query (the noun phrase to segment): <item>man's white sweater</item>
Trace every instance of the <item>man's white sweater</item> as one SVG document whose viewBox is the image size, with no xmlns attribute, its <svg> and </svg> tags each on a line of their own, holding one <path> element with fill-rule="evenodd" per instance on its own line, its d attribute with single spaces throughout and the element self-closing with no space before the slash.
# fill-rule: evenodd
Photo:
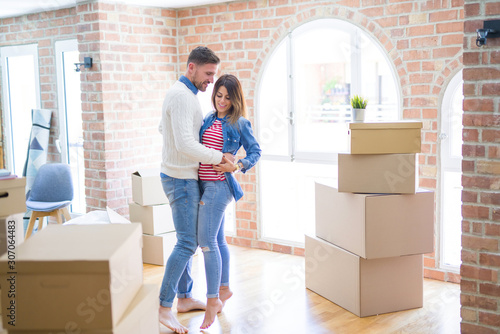
<svg viewBox="0 0 500 334">
<path fill-rule="evenodd" d="M 222 160 L 222 152 L 204 147 L 199 141 L 199 133 L 203 120 L 203 116 L 200 104 L 195 94 L 182 82 L 176 81 L 172 87 L 167 91 L 163 104 L 162 111 L 162 118 L 159 127 L 163 137 L 163 142 L 161 172 L 173 178 L 186 179 L 198 179 L 198 174 L 199 162 L 207 164 L 219 164 Z"/>
</svg>

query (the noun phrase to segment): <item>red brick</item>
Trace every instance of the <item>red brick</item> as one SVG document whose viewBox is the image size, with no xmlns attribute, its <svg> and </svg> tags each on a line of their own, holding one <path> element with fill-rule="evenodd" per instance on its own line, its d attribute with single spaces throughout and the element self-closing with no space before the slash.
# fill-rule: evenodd
<svg viewBox="0 0 500 334">
<path fill-rule="evenodd" d="M 500 225 L 498 224 L 485 224 L 485 235 L 488 236 L 500 236 Z"/>
<path fill-rule="evenodd" d="M 239 237 L 243 237 L 252 239 L 256 239 L 256 232 L 254 231 L 238 229 L 237 232 L 237 236 Z"/>
<path fill-rule="evenodd" d="M 464 144 L 462 147 L 462 155 L 465 157 L 484 157 L 485 155 L 485 146 L 479 145 L 470 145 Z"/>
<path fill-rule="evenodd" d="M 436 58 L 450 58 L 454 57 L 462 51 L 462 47 L 442 47 L 433 50 L 433 57 Z"/>
<path fill-rule="evenodd" d="M 436 24 L 436 33 L 441 34 L 447 33 L 462 32 L 464 31 L 464 23 L 460 21 L 456 22 L 453 22 L 441 23 Z"/>
<path fill-rule="evenodd" d="M 466 4 L 464 5 L 465 15 L 468 17 L 478 16 L 480 13 L 480 4 L 478 3 L 469 3 L 471 4 Z"/>
<path fill-rule="evenodd" d="M 496 313 L 483 312 L 479 312 L 479 322 L 482 324 L 491 326 L 500 327 L 500 314 Z"/>
<path fill-rule="evenodd" d="M 428 36 L 430 37 L 412 38 L 410 42 L 412 48 L 430 47 L 437 46 L 438 44 L 438 37 L 436 36 Z"/>
<path fill-rule="evenodd" d="M 277 244 L 273 244 L 272 250 L 278 252 L 288 254 L 292 254 L 292 247 L 288 246 L 281 245 Z"/>
<path fill-rule="evenodd" d="M 485 96 L 498 96 L 500 92 L 500 83 L 484 83 L 482 87 L 482 95 Z"/>
<path fill-rule="evenodd" d="M 498 251 L 498 240 L 493 238 L 479 237 L 466 235 L 462 235 L 462 247 L 468 249 L 486 251 Z M 471 277 L 478 277 L 474 276 L 470 276 L 461 272 L 462 276 Z M 486 280 L 493 280 L 490 278 L 483 278 Z M 484 269 L 486 271 L 490 272 L 490 270 Z M 487 273 L 485 277 L 489 277 Z M 462 266 L 463 269 L 466 266 Z M 477 269 L 479 268 L 474 268 Z"/>
<path fill-rule="evenodd" d="M 456 10 L 449 10 L 447 11 L 441 11 L 431 12 L 429 18 L 430 22 L 438 22 L 449 21 L 453 21 L 458 19 L 458 11 Z"/>
<path fill-rule="evenodd" d="M 430 35 L 434 35 L 435 33 L 435 25 L 417 25 L 419 26 L 415 26 L 407 28 L 407 36 L 411 37 L 416 36 Z"/>
<path fill-rule="evenodd" d="M 477 264 L 477 252 L 473 251 L 466 250 L 462 249 L 461 253 L 462 263 Z"/>
<path fill-rule="evenodd" d="M 480 259 L 479 257 L 479 262 L 482 266 L 486 266 L 490 267 L 491 266 L 496 267 L 500 267 L 500 255 L 498 254 L 481 253 L 480 255 L 479 253 Z"/>
<path fill-rule="evenodd" d="M 485 310 L 496 310 L 497 304 L 496 300 L 491 298 L 477 296 L 466 294 L 461 294 L 460 298 L 462 306 L 479 308 Z"/>
<path fill-rule="evenodd" d="M 397 4 L 387 5 L 385 7 L 385 14 L 388 15 L 400 15 L 404 13 L 411 13 L 412 11 L 412 7 L 413 7 L 412 3 L 399 3 L 401 4 Z"/>
<path fill-rule="evenodd" d="M 495 114 L 493 115 L 487 114 L 489 115 L 478 115 L 469 113 L 465 113 L 463 116 L 463 125 L 465 126 L 486 127 L 496 127 L 500 125 L 500 115 Z M 465 107 L 464 110 L 465 112 Z"/>
<path fill-rule="evenodd" d="M 496 68 L 490 67 L 492 68 L 485 67 L 481 67 L 483 68 L 464 68 L 463 73 L 463 77 L 464 81 L 475 81 L 500 79 L 500 70 Z"/>
<path fill-rule="evenodd" d="M 480 112 L 490 112 L 494 111 L 494 109 L 493 100 L 489 99 L 476 99 L 466 98 L 465 100 L 464 98 L 463 106 L 464 110 L 471 111 Z"/>
<path fill-rule="evenodd" d="M 471 142 L 478 142 L 479 138 L 479 131 L 476 129 L 469 129 L 465 128 L 467 129 L 463 129 L 462 137 L 463 137 L 464 142 L 470 143 Z M 485 129 L 483 132 L 483 139 L 484 137 L 484 131 L 486 131 Z"/>
<path fill-rule="evenodd" d="M 461 334 L 498 334 L 497 330 L 479 325 L 475 324 L 471 324 L 462 322 L 461 325 Z"/>
<path fill-rule="evenodd" d="M 491 147 L 491 145 L 488 149 L 488 158 L 493 159 L 500 159 L 500 147 Z"/>
<path fill-rule="evenodd" d="M 479 206 L 475 205 L 462 205 L 462 214 L 463 218 L 482 219 L 488 219 L 489 217 L 489 213 L 490 211 L 488 207 Z"/>
<path fill-rule="evenodd" d="M 424 268 L 424 277 L 438 280 L 444 281 L 444 272 L 436 270 Z"/>
<path fill-rule="evenodd" d="M 467 203 L 477 203 L 478 196 L 478 192 L 474 191 L 472 191 L 462 190 L 462 194 L 461 199 L 462 197 L 462 202 Z"/>
<path fill-rule="evenodd" d="M 462 44 L 463 42 L 464 35 L 462 34 L 454 34 L 452 35 L 443 35 L 441 41 L 442 41 L 442 45 L 449 45 L 458 44 Z"/>
<path fill-rule="evenodd" d="M 486 3 L 485 6 L 485 12 L 488 16 L 499 15 L 500 13 L 500 3 L 498 2 L 493 2 L 491 3 Z"/>
</svg>

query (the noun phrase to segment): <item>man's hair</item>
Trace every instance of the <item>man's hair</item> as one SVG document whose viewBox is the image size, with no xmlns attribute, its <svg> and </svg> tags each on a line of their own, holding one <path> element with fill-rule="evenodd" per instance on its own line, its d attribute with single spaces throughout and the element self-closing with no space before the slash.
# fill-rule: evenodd
<svg viewBox="0 0 500 334">
<path fill-rule="evenodd" d="M 201 46 L 199 46 L 194 49 L 191 52 L 188 58 L 187 63 L 189 66 L 189 63 L 194 63 L 194 64 L 199 66 L 207 64 L 217 64 L 221 63 L 219 58 L 212 50 L 207 47 Z"/>
</svg>

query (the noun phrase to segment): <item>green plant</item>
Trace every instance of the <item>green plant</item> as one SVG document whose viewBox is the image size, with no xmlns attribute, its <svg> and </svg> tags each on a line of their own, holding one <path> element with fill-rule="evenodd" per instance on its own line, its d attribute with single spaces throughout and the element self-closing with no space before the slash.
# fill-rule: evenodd
<svg viewBox="0 0 500 334">
<path fill-rule="evenodd" d="M 364 99 L 361 96 L 355 95 L 350 99 L 351 106 L 355 109 L 366 109 L 367 103 L 368 101 Z"/>
</svg>

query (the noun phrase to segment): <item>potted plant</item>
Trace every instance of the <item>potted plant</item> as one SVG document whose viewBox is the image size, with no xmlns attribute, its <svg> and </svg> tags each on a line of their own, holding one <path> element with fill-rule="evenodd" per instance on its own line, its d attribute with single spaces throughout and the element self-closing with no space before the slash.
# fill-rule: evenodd
<svg viewBox="0 0 500 334">
<path fill-rule="evenodd" d="M 367 104 L 367 100 L 363 99 L 362 97 L 358 95 L 354 95 L 350 100 L 351 105 L 353 109 L 353 122 L 363 122 L 365 119 L 365 111 Z"/>
</svg>

